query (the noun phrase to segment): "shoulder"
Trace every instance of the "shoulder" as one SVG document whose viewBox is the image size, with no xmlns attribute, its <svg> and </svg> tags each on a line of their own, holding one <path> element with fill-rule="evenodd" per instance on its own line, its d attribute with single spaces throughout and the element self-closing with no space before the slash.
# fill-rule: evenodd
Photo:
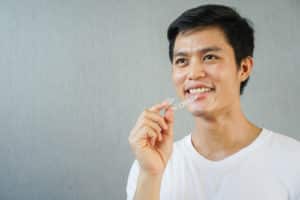
<svg viewBox="0 0 300 200">
<path fill-rule="evenodd" d="M 269 130 L 265 130 L 268 132 L 269 132 L 270 137 L 269 144 L 271 149 L 276 152 L 284 154 L 288 153 L 288 154 L 292 153 L 292 154 L 296 153 L 299 155 L 298 153 L 300 153 L 300 142 L 297 140 L 289 136 L 279 133 Z"/>
<path fill-rule="evenodd" d="M 266 141 L 265 150 L 272 159 L 274 161 L 282 163 L 290 164 L 294 164 L 298 166 L 300 171 L 300 156 L 299 158 L 300 152 L 300 142 L 297 140 L 289 136 L 280 133 L 265 129 L 264 131 L 266 132 L 268 136 L 268 140 Z"/>
<path fill-rule="evenodd" d="M 300 195 L 299 189 L 300 185 L 300 142 L 293 138 L 286 135 L 268 130 L 267 129 L 269 138 L 266 147 L 266 152 L 268 152 L 265 158 L 265 162 L 264 164 L 268 166 L 270 170 L 280 178 L 282 183 L 289 189 L 292 197 Z"/>
<path fill-rule="evenodd" d="M 268 130 L 266 131 L 269 131 L 269 139 L 267 143 L 267 150 L 268 154 L 276 165 L 277 167 L 275 168 L 282 168 L 279 170 L 289 169 L 291 173 L 294 172 L 299 174 L 299 175 L 297 175 L 299 178 L 300 173 L 300 142 L 297 140 L 289 136 L 283 134 Z"/>
</svg>

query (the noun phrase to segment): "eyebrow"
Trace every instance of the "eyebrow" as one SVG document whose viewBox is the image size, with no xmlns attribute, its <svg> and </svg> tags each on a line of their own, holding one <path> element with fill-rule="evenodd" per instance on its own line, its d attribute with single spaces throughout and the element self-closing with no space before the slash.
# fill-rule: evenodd
<svg viewBox="0 0 300 200">
<path fill-rule="evenodd" d="M 206 47 L 201 49 L 197 49 L 196 52 L 198 52 L 202 54 L 203 54 L 214 51 L 221 51 L 222 49 L 218 47 L 214 46 L 210 46 L 212 47 Z M 175 50 L 173 56 L 173 57 L 180 56 L 186 56 L 188 53 L 188 51 L 182 50 L 178 49 L 180 50 Z"/>
</svg>

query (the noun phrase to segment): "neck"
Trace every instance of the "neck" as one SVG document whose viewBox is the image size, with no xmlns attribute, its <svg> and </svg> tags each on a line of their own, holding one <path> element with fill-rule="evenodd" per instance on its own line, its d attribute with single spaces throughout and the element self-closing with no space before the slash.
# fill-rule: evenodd
<svg viewBox="0 0 300 200">
<path fill-rule="evenodd" d="M 260 134 L 261 129 L 257 127 L 249 121 L 246 118 L 240 109 L 230 109 L 232 110 L 223 111 L 214 116 L 204 117 L 203 116 L 195 118 L 195 122 L 196 126 L 192 134 L 192 142 L 196 150 L 205 157 L 210 160 L 221 160 L 230 155 L 238 151 L 242 148 L 248 145 L 255 140 L 255 138 Z"/>
</svg>

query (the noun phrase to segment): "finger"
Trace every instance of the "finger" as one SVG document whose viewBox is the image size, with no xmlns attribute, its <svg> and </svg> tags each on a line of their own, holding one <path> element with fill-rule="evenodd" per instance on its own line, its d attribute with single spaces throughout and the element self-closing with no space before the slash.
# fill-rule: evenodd
<svg viewBox="0 0 300 200">
<path fill-rule="evenodd" d="M 151 107 L 149 110 L 156 112 L 158 112 L 164 108 L 167 108 L 169 106 L 169 102 L 165 101 L 159 104 L 157 104 Z"/>
<path fill-rule="evenodd" d="M 162 134 L 161 132 L 162 130 L 160 126 L 156 123 L 152 121 L 148 120 L 144 122 L 144 125 L 147 126 L 157 133 L 159 141 L 161 141 L 162 137 L 161 134 Z"/>
<path fill-rule="evenodd" d="M 151 140 L 155 139 L 154 140 L 153 142 L 152 140 L 152 145 L 154 141 L 154 143 L 155 143 L 158 138 L 158 141 L 162 141 L 163 137 L 162 139 L 162 133 L 160 132 L 158 132 L 151 127 L 149 126 L 145 126 L 144 131 L 145 131 L 147 136 L 154 136 L 150 138 L 152 139 Z"/>
<path fill-rule="evenodd" d="M 171 124 L 174 123 L 174 110 L 170 107 L 171 108 L 167 108 L 165 114 L 164 118 L 167 124 Z"/>
<path fill-rule="evenodd" d="M 168 108 L 170 109 L 167 109 L 164 117 L 166 122 L 167 122 L 168 126 L 168 130 L 163 132 L 163 134 L 167 134 L 169 136 L 173 137 L 174 119 L 174 110 L 172 108 Z"/>
<path fill-rule="evenodd" d="M 142 120 L 146 118 L 147 119 L 151 120 L 159 124 L 159 125 L 162 129 L 167 130 L 168 128 L 168 126 L 164 118 L 164 117 L 159 114 L 152 111 L 146 110 L 144 112 L 143 118 Z"/>
<path fill-rule="evenodd" d="M 144 130 L 145 131 L 147 136 L 150 140 L 151 145 L 154 146 L 158 137 L 157 133 L 150 128 L 149 127 L 145 127 Z"/>
</svg>

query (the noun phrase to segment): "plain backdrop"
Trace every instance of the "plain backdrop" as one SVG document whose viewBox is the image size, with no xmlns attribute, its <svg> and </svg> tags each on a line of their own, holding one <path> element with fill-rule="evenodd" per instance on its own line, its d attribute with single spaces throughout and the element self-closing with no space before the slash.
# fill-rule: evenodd
<svg viewBox="0 0 300 200">
<path fill-rule="evenodd" d="M 130 0 L 118 1 L 88 0 L 84 1 L 66 0 L 30 0 L 26 1 L 8 0 L 0 0 L 0 168 L 0 200 L 116 200 L 125 199 L 125 190 L 128 172 L 134 158 L 128 144 L 128 135 L 138 116 L 144 109 L 169 97 L 176 97 L 171 78 L 171 68 L 168 58 L 168 47 L 166 32 L 169 23 L 185 10 L 206 3 L 221 3 L 235 7 L 244 16 L 250 18 L 254 25 L 256 38 L 255 59 L 254 71 L 242 99 L 243 108 L 248 118 L 258 125 L 300 139 L 299 128 L 299 116 L 300 66 L 299 52 L 300 40 L 300 2 L 296 0 L 251 1 L 231 0 L 226 1 L 176 0 Z M 176 113 L 175 137 L 178 139 L 188 134 L 193 127 L 193 118 L 185 109 Z"/>
</svg>

